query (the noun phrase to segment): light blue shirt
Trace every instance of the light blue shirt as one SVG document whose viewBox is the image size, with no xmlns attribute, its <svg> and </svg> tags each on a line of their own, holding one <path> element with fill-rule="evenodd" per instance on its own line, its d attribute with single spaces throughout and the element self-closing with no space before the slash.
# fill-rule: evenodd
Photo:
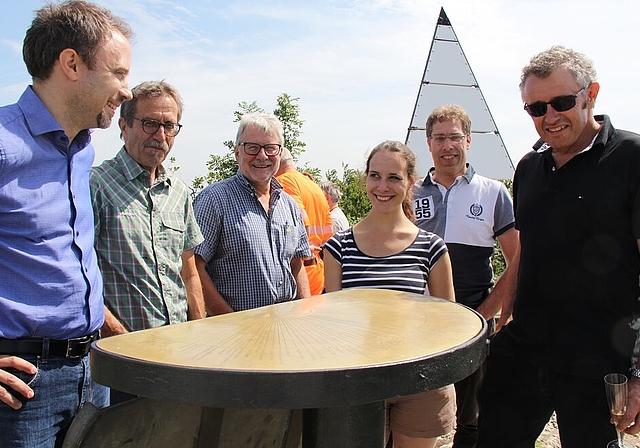
<svg viewBox="0 0 640 448">
<path fill-rule="evenodd" d="M 0 337 L 10 339 L 25 337 L 48 337 L 54 339 L 66 339 L 90 334 L 100 328 L 103 322 L 102 281 L 93 248 L 94 228 L 89 186 L 89 172 L 94 159 L 94 150 L 90 143 L 90 131 L 81 131 L 70 144 L 68 137 L 32 89 L 28 87 L 17 103 L 0 108 L 0 270 L 2 278 L 0 284 Z"/>
</svg>

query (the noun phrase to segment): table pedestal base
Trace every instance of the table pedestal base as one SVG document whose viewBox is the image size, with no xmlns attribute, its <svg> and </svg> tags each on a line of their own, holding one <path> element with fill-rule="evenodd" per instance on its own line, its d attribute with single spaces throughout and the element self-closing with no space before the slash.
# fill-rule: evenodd
<svg viewBox="0 0 640 448">
<path fill-rule="evenodd" d="M 118 446 L 142 447 L 157 446 L 169 446 L 179 448 L 256 448 L 267 447 L 290 448 L 382 448 L 384 441 L 384 401 L 357 406 L 299 410 L 266 409 L 212 408 L 144 398 L 137 399 L 100 410 L 88 404 L 79 412 L 66 437 L 63 448 L 104 448 Z"/>
<path fill-rule="evenodd" d="M 70 428 L 64 441 L 63 448 L 109 448 L 123 446 L 134 448 L 161 447 L 190 448 L 236 448 L 240 447 L 253 448 L 271 447 L 284 448 L 299 448 L 301 437 L 301 412 L 297 412 L 297 425 L 292 429 L 292 418 L 296 413 L 290 410 L 272 409 L 228 409 L 203 407 L 166 401 L 140 398 L 100 410 L 89 404 L 82 408 Z"/>
<path fill-rule="evenodd" d="M 382 447 L 384 443 L 385 411 L 384 401 L 347 407 L 337 407 L 318 409 L 307 409 L 303 411 L 303 448 L 335 448 L 339 447 L 352 448 L 361 448 Z"/>
</svg>

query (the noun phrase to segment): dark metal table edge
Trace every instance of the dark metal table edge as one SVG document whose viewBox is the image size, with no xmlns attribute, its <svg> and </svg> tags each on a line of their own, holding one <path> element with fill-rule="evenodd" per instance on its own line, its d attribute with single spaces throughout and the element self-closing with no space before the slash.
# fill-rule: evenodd
<svg viewBox="0 0 640 448">
<path fill-rule="evenodd" d="M 319 408 L 356 405 L 374 402 L 397 396 L 408 395 L 441 387 L 463 379 L 478 369 L 486 357 L 488 324 L 475 310 L 482 323 L 482 328 L 475 337 L 451 349 L 421 358 L 395 363 L 339 369 L 304 371 L 243 371 L 186 367 L 177 368 L 173 365 L 140 361 L 106 352 L 93 343 L 91 353 L 91 369 L 94 380 L 109 387 L 152 399 L 175 401 L 209 407 L 271 408 L 294 409 Z M 372 368 L 378 371 L 372 374 Z"/>
</svg>

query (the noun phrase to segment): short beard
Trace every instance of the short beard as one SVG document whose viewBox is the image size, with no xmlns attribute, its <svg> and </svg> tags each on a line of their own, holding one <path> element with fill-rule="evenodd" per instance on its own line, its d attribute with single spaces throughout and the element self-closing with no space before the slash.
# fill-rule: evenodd
<svg viewBox="0 0 640 448">
<path fill-rule="evenodd" d="M 106 129 L 110 127 L 112 121 L 103 110 L 97 115 L 96 120 L 96 127 L 100 129 Z"/>
</svg>

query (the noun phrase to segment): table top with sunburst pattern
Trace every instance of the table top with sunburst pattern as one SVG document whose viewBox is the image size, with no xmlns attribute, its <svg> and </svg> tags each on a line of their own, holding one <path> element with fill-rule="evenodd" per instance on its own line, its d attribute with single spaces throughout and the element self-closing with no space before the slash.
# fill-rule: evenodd
<svg viewBox="0 0 640 448">
<path fill-rule="evenodd" d="M 297 387 L 305 387 L 328 378 L 356 378 L 370 370 L 387 370 L 386 375 L 400 375 L 399 367 L 406 366 L 416 375 L 433 378 L 434 368 L 441 364 L 438 373 L 460 371 L 461 378 L 475 369 L 484 357 L 483 343 L 487 325 L 477 313 L 456 303 L 430 297 L 387 290 L 351 289 L 300 300 L 102 339 L 93 344 L 92 363 L 95 378 L 100 382 L 139 394 L 139 388 L 130 385 L 157 381 L 157 385 L 184 380 L 207 382 L 206 378 L 230 381 L 234 387 L 254 381 L 293 381 Z M 463 366 L 450 366 L 456 352 L 470 350 Z M 312 381 L 305 386 L 305 377 Z"/>
</svg>

